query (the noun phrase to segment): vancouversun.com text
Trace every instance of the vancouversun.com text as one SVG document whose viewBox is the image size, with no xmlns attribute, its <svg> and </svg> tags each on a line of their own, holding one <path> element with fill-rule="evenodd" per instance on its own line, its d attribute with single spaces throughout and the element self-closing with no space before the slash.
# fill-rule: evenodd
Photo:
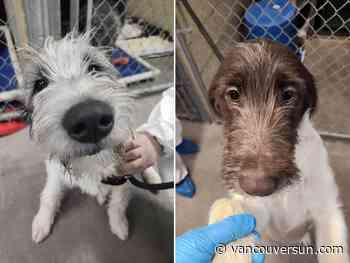
<svg viewBox="0 0 350 263">
<path fill-rule="evenodd" d="M 300 244 L 286 245 L 268 245 L 264 244 L 248 245 L 241 245 L 231 244 L 227 245 L 223 244 L 220 244 L 215 247 L 215 254 L 220 255 L 224 254 L 228 252 L 232 253 L 245 254 L 254 254 L 277 255 L 317 255 L 321 254 L 330 255 L 340 255 L 344 253 L 344 247 L 341 245 L 327 245 L 321 246 L 317 248 L 312 245 L 304 243 L 298 243 Z"/>
</svg>

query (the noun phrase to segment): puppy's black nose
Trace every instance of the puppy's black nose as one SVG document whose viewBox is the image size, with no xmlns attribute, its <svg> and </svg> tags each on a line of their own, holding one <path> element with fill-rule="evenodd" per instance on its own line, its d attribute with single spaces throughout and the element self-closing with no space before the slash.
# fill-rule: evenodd
<svg viewBox="0 0 350 263">
<path fill-rule="evenodd" d="M 109 105 L 101 101 L 90 99 L 83 102 L 77 104 L 71 107 L 65 114 L 62 121 L 62 125 L 67 132 L 69 136 L 73 139 L 82 143 L 97 143 L 108 135 L 111 131 L 114 125 L 114 113 L 113 108 Z"/>
</svg>

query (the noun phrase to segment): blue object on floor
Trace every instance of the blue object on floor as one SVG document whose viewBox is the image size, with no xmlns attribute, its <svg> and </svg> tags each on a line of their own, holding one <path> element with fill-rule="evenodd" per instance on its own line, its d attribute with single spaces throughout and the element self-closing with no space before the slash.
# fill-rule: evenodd
<svg viewBox="0 0 350 263">
<path fill-rule="evenodd" d="M 115 59 L 128 57 L 127 58 L 129 59 L 128 63 L 124 65 L 122 64 L 118 65 L 114 65 L 114 66 L 118 71 L 121 75 L 122 77 L 126 77 L 135 75 L 150 71 L 150 70 L 136 59 L 130 55 L 120 48 L 117 48 L 112 50 L 112 61 Z"/>
<path fill-rule="evenodd" d="M 176 147 L 176 151 L 181 155 L 194 154 L 199 152 L 199 146 L 195 143 L 188 139 L 186 139 L 184 138 L 181 143 L 177 146 Z"/>
<path fill-rule="evenodd" d="M 16 88 L 16 83 L 15 72 L 11 61 L 9 52 L 7 47 L 1 47 L 0 50 L 0 91 L 7 91 L 12 90 Z"/>
<path fill-rule="evenodd" d="M 298 47 L 296 43 L 297 27 L 294 25 L 293 20 L 297 13 L 297 7 L 295 6 L 287 0 L 260 0 L 262 1 L 257 1 L 250 5 L 244 15 L 244 23 L 249 31 L 247 37 L 249 39 L 265 38 L 276 41 L 289 47 L 294 52 L 298 52 Z"/>
<path fill-rule="evenodd" d="M 193 181 L 189 175 L 187 175 L 181 182 L 176 185 L 176 192 L 181 195 L 185 197 L 192 198 L 195 194 L 196 190 L 195 185 Z"/>
</svg>

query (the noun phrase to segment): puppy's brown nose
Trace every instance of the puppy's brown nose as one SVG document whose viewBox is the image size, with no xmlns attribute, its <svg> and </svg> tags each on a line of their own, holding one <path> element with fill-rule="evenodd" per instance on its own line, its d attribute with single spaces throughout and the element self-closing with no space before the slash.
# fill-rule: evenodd
<svg viewBox="0 0 350 263">
<path fill-rule="evenodd" d="M 62 123 L 63 127 L 67 132 L 70 137 L 75 140 L 82 143 L 97 143 L 108 135 L 111 131 L 113 127 L 114 123 L 114 113 L 112 107 L 104 102 L 95 100 L 89 99 L 73 106 L 67 111 L 63 118 Z"/>
<path fill-rule="evenodd" d="M 252 170 L 252 173 L 246 174 L 245 174 L 239 178 L 239 182 L 241 189 L 247 193 L 247 194 L 257 196 L 266 196 L 270 195 L 277 189 L 278 185 L 278 178 L 274 178 L 274 177 L 256 174 L 252 174 L 253 172 Z"/>
</svg>

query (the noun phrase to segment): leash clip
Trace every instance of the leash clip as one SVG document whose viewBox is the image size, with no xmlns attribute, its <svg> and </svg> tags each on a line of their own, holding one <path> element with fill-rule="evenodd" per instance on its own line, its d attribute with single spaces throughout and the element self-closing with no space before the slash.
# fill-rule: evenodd
<svg viewBox="0 0 350 263">
<path fill-rule="evenodd" d="M 103 184 L 111 185 L 115 186 L 124 184 L 128 181 L 135 186 L 140 188 L 143 189 L 151 191 L 165 190 L 174 188 L 174 182 L 168 182 L 156 184 L 150 184 L 143 182 L 140 181 L 133 176 L 131 175 L 126 175 L 122 176 L 111 176 L 101 180 Z"/>
</svg>

